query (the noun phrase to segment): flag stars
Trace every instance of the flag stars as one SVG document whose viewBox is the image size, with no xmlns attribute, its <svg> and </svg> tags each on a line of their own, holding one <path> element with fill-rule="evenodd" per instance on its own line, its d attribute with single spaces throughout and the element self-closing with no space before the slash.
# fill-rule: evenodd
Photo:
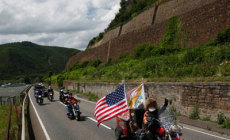
<svg viewBox="0 0 230 140">
<path fill-rule="evenodd" d="M 108 106 L 111 106 L 121 101 L 125 98 L 124 87 L 124 85 L 121 85 L 120 87 L 111 93 L 106 96 L 106 99 Z"/>
</svg>

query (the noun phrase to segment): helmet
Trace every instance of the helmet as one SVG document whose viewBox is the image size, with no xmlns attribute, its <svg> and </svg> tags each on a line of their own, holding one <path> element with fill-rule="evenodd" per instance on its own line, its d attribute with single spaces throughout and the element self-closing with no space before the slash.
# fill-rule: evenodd
<svg viewBox="0 0 230 140">
<path fill-rule="evenodd" d="M 72 96 L 72 93 L 69 93 L 69 96 Z"/>
</svg>

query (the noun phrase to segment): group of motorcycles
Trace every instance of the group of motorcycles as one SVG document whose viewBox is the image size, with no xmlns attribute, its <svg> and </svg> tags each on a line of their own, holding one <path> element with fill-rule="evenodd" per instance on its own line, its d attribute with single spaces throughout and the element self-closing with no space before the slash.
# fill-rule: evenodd
<svg viewBox="0 0 230 140">
<path fill-rule="evenodd" d="M 67 100 L 65 100 L 69 98 L 69 91 L 63 88 L 61 88 L 59 98 L 60 101 L 65 104 L 68 108 L 69 113 L 67 114 L 68 116 L 71 120 L 76 119 L 78 121 L 80 121 L 80 114 L 81 114 L 79 105 L 80 101 L 81 100 L 72 100 L 75 102 L 72 102 Z M 42 105 L 44 100 L 44 99 L 42 98 L 47 97 L 52 103 L 54 99 L 54 93 L 53 89 L 49 87 L 47 90 L 43 85 L 35 85 L 34 88 L 34 94 L 36 101 L 39 105 Z"/>
<path fill-rule="evenodd" d="M 54 93 L 52 88 L 51 90 L 50 88 L 46 91 L 45 91 L 41 89 L 35 89 L 34 93 L 35 99 L 36 97 L 36 102 L 40 105 L 42 105 L 44 100 L 43 97 L 47 97 L 51 102 L 53 101 L 53 97 Z"/>
<path fill-rule="evenodd" d="M 72 120 L 77 119 L 75 120 L 80 121 L 80 114 L 81 114 L 79 105 L 80 101 L 81 100 L 75 99 L 71 101 L 65 99 L 69 98 L 69 94 L 68 90 L 67 90 L 63 88 L 61 88 L 60 93 L 59 99 L 62 103 L 66 104 L 67 108 L 69 113 L 67 114 L 68 118 Z"/>
<path fill-rule="evenodd" d="M 126 139 L 130 139 L 128 138 L 139 140 L 181 140 L 182 132 L 182 126 L 177 124 L 176 121 L 176 115 L 172 113 L 165 111 L 167 112 L 162 114 L 159 119 L 149 118 L 151 117 L 147 117 L 148 125 L 147 129 L 142 129 L 140 126 L 136 131 L 132 131 L 131 129 L 130 122 L 134 123 L 129 119 L 128 120 L 124 119 L 120 116 L 117 117 L 117 125 L 115 131 L 115 135 L 117 140 Z M 74 119 L 78 121 L 80 120 L 80 114 L 81 114 L 79 105 L 80 101 L 80 100 L 73 98 L 74 97 L 71 98 L 69 91 L 63 88 L 61 88 L 59 95 L 59 100 L 66 105 L 66 109 L 68 109 L 68 111 L 67 115 L 69 119 L 74 120 Z M 54 98 L 54 92 L 52 88 L 47 89 L 43 86 L 37 85 L 35 85 L 34 89 L 34 93 L 36 100 L 36 101 L 39 105 L 43 104 L 43 97 L 46 97 L 52 102 Z M 130 118 L 136 118 L 134 124 L 141 124 L 143 119 L 143 114 L 144 110 L 142 109 L 140 110 L 129 110 L 133 113 L 130 113 L 132 117 Z"/>
<path fill-rule="evenodd" d="M 53 101 L 53 97 L 54 93 L 53 89 L 49 87 L 47 90 L 42 84 L 37 84 L 39 85 L 34 85 L 34 95 L 36 99 L 36 102 L 40 105 L 42 105 L 44 100 L 43 97 L 47 97 L 51 102 Z"/>
</svg>

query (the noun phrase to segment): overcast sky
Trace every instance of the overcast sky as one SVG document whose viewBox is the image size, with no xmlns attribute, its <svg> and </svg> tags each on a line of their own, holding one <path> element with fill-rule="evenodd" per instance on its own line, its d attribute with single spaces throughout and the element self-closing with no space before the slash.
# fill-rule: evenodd
<svg viewBox="0 0 230 140">
<path fill-rule="evenodd" d="M 91 38 L 97 35 L 105 29 L 118 11 L 120 7 L 120 0 L 0 0 L 0 44 L 12 42 L 30 41 L 42 45 L 59 46 L 84 50 L 88 43 Z"/>
</svg>

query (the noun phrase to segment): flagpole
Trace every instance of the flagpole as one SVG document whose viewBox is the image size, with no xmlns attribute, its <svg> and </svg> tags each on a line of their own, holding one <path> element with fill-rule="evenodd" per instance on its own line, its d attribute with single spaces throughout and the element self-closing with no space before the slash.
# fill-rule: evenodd
<svg viewBox="0 0 230 140">
<path fill-rule="evenodd" d="M 144 102 L 146 100 L 146 96 L 144 88 L 143 76 L 142 78 L 142 86 L 144 93 L 144 98 L 145 96 Z"/>
<path fill-rule="evenodd" d="M 126 101 L 128 108 L 129 110 L 129 106 L 127 96 L 125 85 L 126 85 L 125 82 L 125 80 L 122 80 L 122 82 L 124 85 L 124 90 Z"/>
<path fill-rule="evenodd" d="M 124 90 L 126 101 L 128 107 L 129 107 L 126 94 L 125 81 L 126 80 L 122 80 L 122 84 L 124 84 Z"/>
</svg>

